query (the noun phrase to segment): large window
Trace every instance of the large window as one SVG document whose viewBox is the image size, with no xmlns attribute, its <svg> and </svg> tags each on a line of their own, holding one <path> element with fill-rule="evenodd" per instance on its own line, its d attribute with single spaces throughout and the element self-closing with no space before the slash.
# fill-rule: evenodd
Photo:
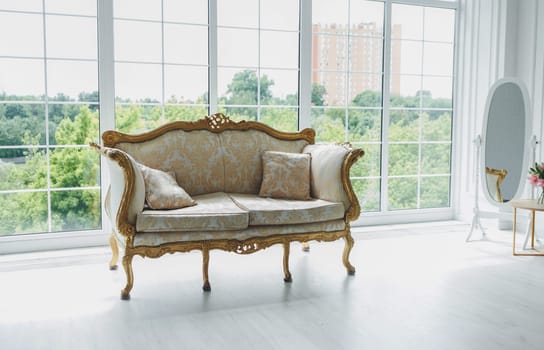
<svg viewBox="0 0 544 350">
<path fill-rule="evenodd" d="M 312 126 L 316 129 L 318 141 L 348 141 L 365 150 L 365 156 L 352 170 L 352 182 L 365 211 L 389 211 L 403 209 L 440 208 L 450 206 L 451 140 L 453 67 L 454 10 L 391 3 L 378 1 L 346 0 L 339 1 L 315 0 L 313 4 L 312 36 Z"/>
<path fill-rule="evenodd" d="M 98 230 L 102 228 L 99 156 L 90 150 L 87 143 L 99 140 L 99 131 L 112 128 L 135 134 L 175 120 L 194 120 L 221 111 L 236 120 L 257 120 L 289 132 L 309 125 L 317 130 L 317 141 L 348 142 L 365 150 L 365 157 L 352 168 L 351 177 L 365 215 L 450 207 L 452 99 L 455 15 L 456 2 L 437 0 L 235 0 L 80 0 L 1 0 L 0 5 L 0 155 L 0 235 L 69 231 Z"/>
<path fill-rule="evenodd" d="M 0 1 L 0 30 L 2 37 L 0 48 L 0 235 L 28 233 L 97 229 L 101 227 L 99 160 L 97 154 L 89 149 L 88 142 L 98 140 L 98 92 L 97 26 L 96 5 L 95 1 L 81 1 L 73 3 L 57 0 L 39 1 Z"/>
</svg>

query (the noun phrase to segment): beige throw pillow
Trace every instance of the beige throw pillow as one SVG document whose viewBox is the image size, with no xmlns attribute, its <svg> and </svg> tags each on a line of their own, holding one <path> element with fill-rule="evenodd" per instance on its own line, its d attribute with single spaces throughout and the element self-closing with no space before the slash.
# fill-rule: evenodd
<svg viewBox="0 0 544 350">
<path fill-rule="evenodd" d="M 187 194 L 185 190 L 178 185 L 173 172 L 166 172 L 148 167 L 140 164 L 140 168 L 145 182 L 145 196 L 147 204 L 151 209 L 176 209 L 196 205 L 197 203 Z"/>
<path fill-rule="evenodd" d="M 310 192 L 310 172 L 311 156 L 308 154 L 277 152 L 273 151 L 265 151 L 262 156 L 263 170 L 263 178 L 260 189 L 259 196 L 266 197 L 303 200 L 307 200 L 311 199 Z"/>
</svg>

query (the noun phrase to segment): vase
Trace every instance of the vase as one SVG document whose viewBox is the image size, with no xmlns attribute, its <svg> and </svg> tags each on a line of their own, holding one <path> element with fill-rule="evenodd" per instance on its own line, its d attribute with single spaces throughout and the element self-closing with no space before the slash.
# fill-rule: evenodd
<svg viewBox="0 0 544 350">
<path fill-rule="evenodd" d="M 544 188 L 541 188 L 540 194 L 539 195 L 537 199 L 537 203 L 540 205 L 544 205 Z"/>
</svg>

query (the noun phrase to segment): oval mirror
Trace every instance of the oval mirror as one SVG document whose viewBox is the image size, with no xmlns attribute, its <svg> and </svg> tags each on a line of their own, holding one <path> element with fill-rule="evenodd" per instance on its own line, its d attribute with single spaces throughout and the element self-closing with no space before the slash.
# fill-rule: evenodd
<svg viewBox="0 0 544 350">
<path fill-rule="evenodd" d="M 501 205 L 520 196 L 526 182 L 527 166 L 527 152 L 529 133 L 528 113 L 529 109 L 528 96 L 524 85 L 513 79 L 501 79 L 493 85 L 487 98 L 482 134 L 483 138 L 482 161 L 481 169 L 483 173 L 481 177 L 485 195 L 490 202 L 497 205 Z"/>
</svg>

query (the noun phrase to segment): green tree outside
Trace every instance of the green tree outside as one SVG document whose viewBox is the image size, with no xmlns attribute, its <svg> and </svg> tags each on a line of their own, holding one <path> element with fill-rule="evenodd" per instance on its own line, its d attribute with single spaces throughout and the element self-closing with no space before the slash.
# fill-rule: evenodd
<svg viewBox="0 0 544 350">
<path fill-rule="evenodd" d="M 81 92 L 79 101 L 89 101 L 89 105 L 70 104 L 70 98 L 61 94 L 49 100 L 49 135 L 45 135 L 45 104 L 20 102 L 42 100 L 40 96 L 16 96 L 0 95 L 3 100 L 14 102 L 0 104 L 0 145 L 23 147 L 0 150 L 0 190 L 8 192 L 0 195 L 0 235 L 49 231 L 47 217 L 51 216 L 51 231 L 95 229 L 100 227 L 100 190 L 99 156 L 87 147 L 75 147 L 98 141 L 98 94 L 94 92 Z M 389 210 L 416 208 L 417 188 L 420 188 L 420 208 L 443 207 L 449 204 L 451 129 L 451 99 L 435 99 L 425 90 L 413 96 L 392 96 L 388 137 L 389 145 L 388 171 L 390 176 L 388 192 Z M 326 88 L 317 84 L 312 85 L 312 127 L 317 131 L 316 141 L 338 142 L 349 141 L 364 149 L 366 155 L 352 167 L 353 186 L 365 211 L 378 210 L 380 205 L 381 131 L 381 92 L 365 91 L 355 97 L 347 109 L 326 105 Z M 242 71 L 235 75 L 224 96 L 218 98 L 223 112 L 235 120 L 256 120 L 257 109 L 245 105 L 257 105 L 260 99 L 260 120 L 277 129 L 287 131 L 298 131 L 298 108 L 284 107 L 299 104 L 296 92 L 281 99 L 272 95 L 273 80 L 264 75 L 258 80 L 255 71 Z M 195 101 L 188 101 L 171 96 L 164 107 L 152 100 L 137 101 L 119 100 L 116 109 L 116 128 L 127 133 L 139 133 L 158 127 L 164 123 L 179 120 L 197 120 L 208 114 L 206 93 Z M 51 213 L 48 213 L 47 187 L 51 188 L 50 197 Z M 419 113 L 419 104 L 433 109 Z M 50 145 L 58 145 L 47 150 L 45 146 L 48 137 Z M 423 174 L 418 187 L 418 171 Z M 31 192 L 9 192 L 14 190 L 27 190 Z M 419 141 L 432 141 L 427 144 L 419 144 Z"/>
</svg>

